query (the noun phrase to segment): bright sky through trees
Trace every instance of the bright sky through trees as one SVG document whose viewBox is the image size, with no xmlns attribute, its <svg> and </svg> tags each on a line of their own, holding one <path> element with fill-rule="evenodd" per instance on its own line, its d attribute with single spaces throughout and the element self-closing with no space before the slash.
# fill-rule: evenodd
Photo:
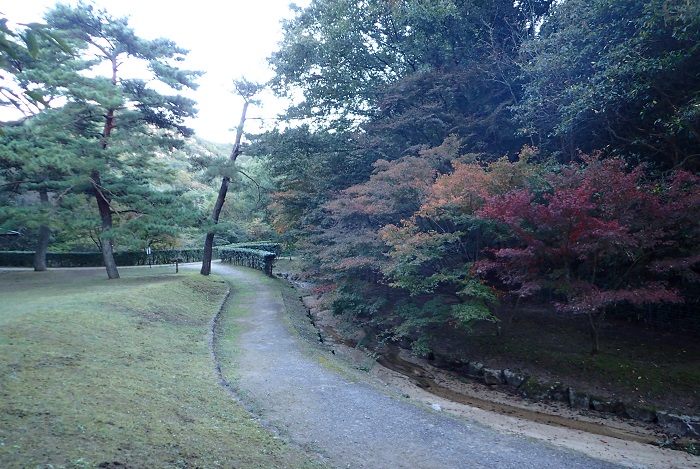
<svg viewBox="0 0 700 469">
<path fill-rule="evenodd" d="M 207 72 L 198 81 L 200 89 L 187 95 L 197 101 L 199 112 L 197 119 L 189 123 L 202 138 L 223 143 L 231 143 L 236 135 L 232 128 L 236 125 L 242 104 L 241 99 L 232 92 L 234 79 L 244 77 L 252 81 L 265 82 L 272 76 L 266 60 L 281 38 L 281 20 L 292 16 L 289 6 L 291 0 L 257 0 L 253 2 L 240 0 L 225 2 L 206 0 L 175 2 L 164 0 L 97 0 L 93 3 L 116 17 L 129 16 L 129 23 L 138 35 L 146 39 L 167 38 L 190 51 L 182 68 Z M 56 0 L 32 0 L 12 1 L 4 0 L 0 6 L 0 10 L 12 23 L 25 23 L 41 21 L 44 13 L 55 5 Z M 247 130 L 255 132 L 257 126 L 270 126 L 274 117 L 284 109 L 285 104 L 268 94 L 261 96 L 264 105 L 251 110 L 249 118 L 263 117 L 267 120 L 251 120 Z M 296 5 L 305 6 L 309 0 L 296 0 Z M 59 2 L 75 5 L 78 0 L 67 0 Z"/>
</svg>

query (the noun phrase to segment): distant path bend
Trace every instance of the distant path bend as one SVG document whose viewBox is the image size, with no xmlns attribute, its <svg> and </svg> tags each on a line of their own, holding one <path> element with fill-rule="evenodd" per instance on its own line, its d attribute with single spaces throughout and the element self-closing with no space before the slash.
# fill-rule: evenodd
<svg viewBox="0 0 700 469">
<path fill-rule="evenodd" d="M 279 431 L 285 439 L 318 454 L 321 461 L 335 467 L 370 468 L 536 468 L 597 469 L 629 466 L 618 466 L 523 437 L 504 434 L 477 424 L 461 421 L 444 414 L 417 406 L 402 398 L 380 390 L 367 379 L 356 379 L 353 373 L 336 370 L 332 358 L 321 355 L 295 334 L 287 317 L 279 283 L 258 271 L 215 263 L 212 267 L 213 271 L 226 276 L 233 284 L 233 293 L 229 303 L 238 310 L 247 312 L 239 317 L 221 317 L 223 327 L 234 324 L 242 329 L 237 342 L 233 370 L 222 364 L 222 373 L 234 386 L 238 394 L 260 419 L 267 422 Z"/>
</svg>

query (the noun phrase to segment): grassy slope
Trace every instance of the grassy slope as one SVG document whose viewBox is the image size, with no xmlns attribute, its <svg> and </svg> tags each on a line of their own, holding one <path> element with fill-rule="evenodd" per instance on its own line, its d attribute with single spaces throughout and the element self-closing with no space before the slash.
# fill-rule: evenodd
<svg viewBox="0 0 700 469">
<path fill-rule="evenodd" d="M 208 349 L 208 326 L 228 287 L 222 279 L 187 272 L 176 275 L 169 269 L 122 269 L 122 280 L 106 281 L 102 269 L 62 271 L 0 273 L 0 467 L 104 467 L 115 467 L 117 463 L 129 467 L 312 467 L 309 458 L 277 440 L 226 394 L 216 381 Z"/>
</svg>

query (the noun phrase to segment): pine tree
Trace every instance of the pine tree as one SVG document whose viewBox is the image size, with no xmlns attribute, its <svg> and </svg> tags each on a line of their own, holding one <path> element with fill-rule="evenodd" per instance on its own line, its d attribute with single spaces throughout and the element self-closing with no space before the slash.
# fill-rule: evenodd
<svg viewBox="0 0 700 469">
<path fill-rule="evenodd" d="M 200 272 L 203 275 L 209 275 L 211 271 L 211 265 L 215 232 L 214 228 L 218 224 L 220 215 L 225 202 L 231 180 L 231 174 L 224 174 L 222 179 L 216 202 L 213 211 L 211 220 L 212 226 L 205 238 L 204 251 L 202 265 Z M 243 130 L 249 105 L 254 102 L 253 97 L 261 91 L 261 86 L 243 79 L 234 82 L 236 88 L 239 95 L 244 99 L 244 103 L 239 124 L 237 128 L 236 137 L 229 159 L 230 165 L 235 165 L 237 159 L 242 152 L 241 142 L 243 134 Z"/>
<path fill-rule="evenodd" d="M 202 73 L 178 69 L 177 64 L 188 52 L 167 39 L 145 40 L 137 36 L 125 18 L 114 18 L 105 11 L 80 2 L 76 7 L 58 5 L 46 17 L 49 26 L 56 29 L 88 62 L 90 74 L 82 74 L 80 79 L 70 85 L 67 94 L 75 118 L 65 132 L 71 136 L 80 173 L 84 178 L 83 192 L 93 197 L 96 202 L 100 219 L 100 231 L 98 239 L 109 279 L 119 277 L 113 254 L 114 242 L 119 232 L 129 231 L 129 223 L 157 212 L 158 205 L 163 205 L 164 192 L 154 188 L 168 178 L 156 158 L 157 151 L 166 151 L 181 144 L 181 137 L 193 133 L 184 124 L 184 119 L 195 114 L 194 101 L 177 94 L 166 95 L 154 89 L 152 83 L 168 87 L 174 91 L 196 87 L 194 80 Z M 149 76 L 144 79 L 126 78 L 122 72 L 122 64 L 137 62 L 146 64 Z M 167 221 L 156 222 L 155 218 L 151 221 L 162 228 L 168 225 Z M 106 77 L 98 73 L 106 65 L 109 71 Z"/>
</svg>

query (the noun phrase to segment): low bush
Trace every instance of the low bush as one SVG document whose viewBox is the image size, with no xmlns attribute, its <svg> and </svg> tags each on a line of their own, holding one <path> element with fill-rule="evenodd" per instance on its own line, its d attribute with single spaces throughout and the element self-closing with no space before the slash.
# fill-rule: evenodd
<svg viewBox="0 0 700 469">
<path fill-rule="evenodd" d="M 255 249 L 227 246 L 229 247 L 219 248 L 219 254 L 222 262 L 253 268 L 264 271 L 267 275 L 272 276 L 273 263 L 277 255 L 273 252 L 259 249 Z"/>
<path fill-rule="evenodd" d="M 176 250 L 160 250 L 154 251 L 149 255 L 141 251 L 131 251 L 117 252 L 113 255 L 118 266 L 154 264 L 170 264 L 176 262 L 192 262 L 201 261 L 203 254 L 203 249 L 186 249 Z M 72 252 L 64 253 L 48 252 L 47 257 L 47 267 L 98 267 L 103 266 L 102 254 L 98 252 Z M 10 267 L 33 267 L 34 251 L 0 251 L 0 265 Z"/>
<path fill-rule="evenodd" d="M 258 250 L 270 252 L 274 253 L 278 258 L 282 252 L 282 247 L 280 243 L 276 243 L 271 241 L 260 241 L 256 242 L 245 242 L 230 244 L 221 248 L 237 248 Z"/>
</svg>

